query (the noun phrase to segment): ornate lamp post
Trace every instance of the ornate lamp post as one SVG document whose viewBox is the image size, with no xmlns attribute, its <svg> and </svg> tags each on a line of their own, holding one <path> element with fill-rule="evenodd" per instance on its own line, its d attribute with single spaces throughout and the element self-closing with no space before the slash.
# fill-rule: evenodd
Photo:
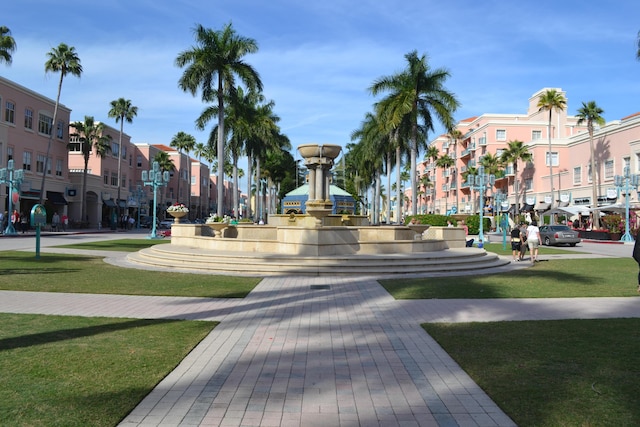
<svg viewBox="0 0 640 427">
<path fill-rule="evenodd" d="M 630 189 L 637 189 L 640 183 L 640 175 L 635 174 L 631 175 L 629 166 L 625 166 L 623 176 L 617 175 L 614 178 L 614 185 L 620 190 L 624 188 L 625 200 L 625 233 L 620 240 L 626 242 L 631 242 L 635 240 L 629 231 L 629 207 Z"/>
<path fill-rule="evenodd" d="M 169 171 L 160 172 L 160 167 L 158 162 L 153 162 L 152 169 L 148 171 L 142 171 L 142 175 L 141 177 L 144 186 L 152 186 L 153 190 L 153 219 L 152 230 L 148 238 L 151 239 L 155 239 L 159 238 L 156 233 L 156 229 L 157 191 L 158 187 L 166 186 L 170 179 Z"/>
<path fill-rule="evenodd" d="M 17 234 L 10 217 L 12 215 L 13 207 L 13 192 L 18 192 L 24 176 L 24 171 L 21 169 L 14 171 L 14 160 L 12 159 L 8 161 L 7 168 L 0 169 L 0 184 L 8 184 L 8 194 L 9 198 L 8 205 L 8 224 L 4 232 L 5 235 L 13 235 Z"/>
<path fill-rule="evenodd" d="M 487 187 L 492 187 L 495 183 L 495 176 L 492 174 L 485 174 L 485 170 L 483 166 L 479 166 L 477 175 L 468 175 L 467 184 L 473 189 L 478 191 L 480 194 L 480 212 L 479 217 L 480 221 L 479 226 L 479 238 L 478 247 L 482 249 L 484 242 L 483 220 L 484 202 L 484 193 Z"/>
<path fill-rule="evenodd" d="M 497 221 L 498 229 L 502 232 L 503 240 L 503 249 L 506 249 L 506 236 L 508 225 L 507 215 L 503 208 L 502 204 L 506 201 L 506 193 L 499 192 L 495 194 L 494 200 L 495 206 L 496 217 L 500 219 Z"/>
</svg>

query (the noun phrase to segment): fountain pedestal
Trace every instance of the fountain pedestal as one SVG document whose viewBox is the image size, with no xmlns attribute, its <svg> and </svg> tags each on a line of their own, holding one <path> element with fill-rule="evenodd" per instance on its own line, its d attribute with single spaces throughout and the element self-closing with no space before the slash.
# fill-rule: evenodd
<svg viewBox="0 0 640 427">
<path fill-rule="evenodd" d="M 303 144 L 298 147 L 299 152 L 305 161 L 305 165 L 309 172 L 309 192 L 308 199 L 305 205 L 305 210 L 307 214 L 315 219 L 315 227 L 318 228 L 323 225 L 323 218 L 331 214 L 333 209 L 333 205 L 330 199 L 330 171 L 333 166 L 335 158 L 338 156 L 342 148 L 338 145 L 330 144 Z"/>
</svg>

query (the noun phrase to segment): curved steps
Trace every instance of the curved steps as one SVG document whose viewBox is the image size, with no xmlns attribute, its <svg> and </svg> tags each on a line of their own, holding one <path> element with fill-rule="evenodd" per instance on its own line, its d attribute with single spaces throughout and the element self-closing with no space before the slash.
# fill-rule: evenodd
<svg viewBox="0 0 640 427">
<path fill-rule="evenodd" d="M 158 244 L 128 255 L 127 260 L 132 263 L 150 267 L 225 274 L 233 274 L 253 276 L 294 275 L 369 275 L 378 276 L 479 271 L 508 265 L 509 261 L 487 252 L 483 249 L 473 248 L 450 249 L 432 252 L 362 255 L 343 255 L 310 257 L 273 253 L 233 252 L 208 251 L 203 249 L 167 244 Z"/>
</svg>

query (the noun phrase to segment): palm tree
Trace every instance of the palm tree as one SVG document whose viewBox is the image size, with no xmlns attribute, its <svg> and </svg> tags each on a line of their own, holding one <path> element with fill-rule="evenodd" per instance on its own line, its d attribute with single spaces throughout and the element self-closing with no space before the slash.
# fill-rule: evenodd
<svg viewBox="0 0 640 427">
<path fill-rule="evenodd" d="M 94 150 L 101 159 L 108 154 L 111 149 L 110 144 L 112 138 L 108 135 L 103 135 L 104 125 L 103 123 L 95 121 L 93 116 L 85 116 L 84 122 L 75 122 L 70 124 L 77 132 L 69 136 L 77 137 L 79 141 L 84 163 L 81 196 L 81 218 L 86 218 L 86 186 L 89 158 Z"/>
<path fill-rule="evenodd" d="M 200 87 L 203 102 L 211 102 L 217 99 L 218 117 L 218 129 L 217 152 L 219 166 L 223 165 L 224 153 L 224 106 L 225 96 L 236 89 L 235 80 L 236 76 L 251 89 L 262 90 L 262 83 L 256 70 L 242 59 L 247 54 L 256 52 L 258 48 L 256 41 L 252 39 L 239 36 L 229 22 L 222 30 L 216 31 L 197 25 L 194 31 L 197 44 L 191 48 L 180 53 L 175 62 L 177 66 L 186 68 L 178 83 L 181 90 L 190 92 L 194 97 Z M 217 204 L 218 215 L 222 217 L 224 171 L 222 167 L 218 167 Z M 217 86 L 215 81 L 217 76 Z"/>
<path fill-rule="evenodd" d="M 547 89 L 540 97 L 537 106 L 540 111 L 549 111 L 548 122 L 548 138 L 549 148 L 548 155 L 551 196 L 551 203 L 554 204 L 553 166 L 551 136 L 551 123 L 553 110 L 562 111 L 566 108 L 566 99 L 562 93 L 554 89 Z"/>
<path fill-rule="evenodd" d="M 0 62 L 4 62 L 9 65 L 12 63 L 12 54 L 16 48 L 16 44 L 14 39 L 11 35 L 11 32 L 9 28 L 5 26 L 0 26 Z"/>
<path fill-rule="evenodd" d="M 440 156 L 435 162 L 436 167 L 440 167 L 444 171 L 447 169 L 451 168 L 455 163 L 454 159 L 449 156 L 448 154 L 443 154 L 445 155 Z M 445 213 L 446 213 L 448 201 L 448 196 L 449 190 L 446 190 L 445 195 Z"/>
<path fill-rule="evenodd" d="M 119 139 L 118 146 L 118 165 L 117 174 L 118 184 L 117 189 L 118 211 L 118 217 L 121 217 L 120 207 L 121 189 L 122 185 L 121 180 L 121 162 L 123 155 L 122 144 L 123 126 L 125 119 L 128 123 L 132 123 L 134 117 L 137 116 L 137 107 L 132 105 L 130 100 L 123 98 L 111 101 L 111 107 L 108 113 L 108 117 L 115 118 L 116 123 L 120 123 Z M 126 150 L 123 151 L 126 157 Z"/>
<path fill-rule="evenodd" d="M 454 161 L 454 177 L 456 185 L 456 209 L 459 213 L 459 197 L 460 185 L 458 179 L 458 169 L 456 165 L 458 160 L 457 151 L 458 142 L 464 138 L 464 134 L 460 130 L 456 129 L 452 129 L 449 133 L 449 137 L 453 142 L 453 155 L 452 157 Z"/>
<path fill-rule="evenodd" d="M 210 147 L 202 143 L 196 143 L 194 147 L 194 153 L 200 162 L 204 158 L 209 164 L 209 168 L 211 165 L 211 163 L 215 158 Z M 205 193 L 203 199 L 202 188 L 202 183 L 199 184 L 200 204 L 198 217 L 202 217 L 202 206 L 205 205 L 208 214 L 208 209 L 209 204 L 208 200 L 209 194 L 209 176 L 207 176 L 207 189 Z"/>
<path fill-rule="evenodd" d="M 48 60 L 45 63 L 45 73 L 50 72 L 60 72 L 60 77 L 52 121 L 52 126 L 48 131 L 49 135 L 44 167 L 41 182 L 39 204 L 43 203 L 45 192 L 45 181 L 47 172 L 49 168 L 48 166 L 53 134 L 57 126 L 56 122 L 62 85 L 64 77 L 68 74 L 74 75 L 80 77 L 83 70 L 78 56 L 74 47 L 71 47 L 61 42 L 58 47 L 53 49 L 47 53 Z"/>
<path fill-rule="evenodd" d="M 515 216 L 519 216 L 519 197 L 518 164 L 519 161 L 528 162 L 532 160 L 532 155 L 522 141 L 516 140 L 508 141 L 508 148 L 502 152 L 501 158 L 502 162 L 506 164 L 510 163 L 513 165 L 514 179 L 513 185 L 515 197 Z"/>
<path fill-rule="evenodd" d="M 380 78 L 369 89 L 374 96 L 383 91 L 392 92 L 381 103 L 386 112 L 389 125 L 393 128 L 397 127 L 407 116 L 409 123 L 412 201 L 412 214 L 416 215 L 417 180 L 416 167 L 418 150 L 426 143 L 427 131 L 434 131 L 434 116 L 449 130 L 453 125 L 453 114 L 460 105 L 454 94 L 446 89 L 444 84 L 450 76 L 449 71 L 443 68 L 432 70 L 427 63 L 426 55 L 418 56 L 417 51 L 413 51 L 405 55 L 407 66 L 404 71 L 394 75 Z"/>
<path fill-rule="evenodd" d="M 431 163 L 435 165 L 439 157 L 440 153 L 438 149 L 435 145 L 430 145 L 427 149 L 424 158 L 431 161 Z M 433 190 L 431 200 L 432 198 L 433 208 L 432 212 L 435 213 L 436 209 L 436 197 L 437 191 L 436 184 L 437 182 L 435 170 L 434 169 L 432 184 Z"/>
<path fill-rule="evenodd" d="M 170 143 L 170 147 L 177 148 L 180 155 L 180 163 L 178 167 L 179 169 L 178 173 L 180 178 L 178 181 L 178 199 L 180 197 L 180 182 L 182 174 L 181 171 L 181 155 L 183 150 L 187 153 L 188 166 L 188 181 L 189 185 L 188 189 L 187 206 L 191 208 L 190 198 L 191 192 L 190 185 L 191 187 L 191 162 L 189 156 L 189 152 L 194 149 L 196 142 L 195 138 L 191 135 L 181 131 L 174 135 Z"/>
<path fill-rule="evenodd" d="M 587 103 L 583 102 L 582 107 L 578 109 L 577 114 L 578 119 L 577 126 L 586 122 L 589 135 L 591 160 L 590 161 L 591 168 L 592 188 L 593 216 L 593 222 L 592 229 L 600 229 L 599 219 L 598 202 L 596 175 L 596 166 L 595 159 L 596 155 L 593 142 L 594 124 L 602 126 L 605 122 L 605 120 L 602 116 L 604 110 L 598 106 L 594 101 L 590 101 Z"/>
</svg>

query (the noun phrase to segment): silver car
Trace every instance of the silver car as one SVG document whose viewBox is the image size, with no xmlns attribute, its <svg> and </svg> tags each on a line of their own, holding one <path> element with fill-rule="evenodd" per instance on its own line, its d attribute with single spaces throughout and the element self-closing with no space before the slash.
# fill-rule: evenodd
<svg viewBox="0 0 640 427">
<path fill-rule="evenodd" d="M 581 242 L 578 232 L 565 225 L 544 225 L 539 227 L 540 233 L 541 243 L 546 246 L 566 244 L 570 245 L 572 247 Z"/>
</svg>

